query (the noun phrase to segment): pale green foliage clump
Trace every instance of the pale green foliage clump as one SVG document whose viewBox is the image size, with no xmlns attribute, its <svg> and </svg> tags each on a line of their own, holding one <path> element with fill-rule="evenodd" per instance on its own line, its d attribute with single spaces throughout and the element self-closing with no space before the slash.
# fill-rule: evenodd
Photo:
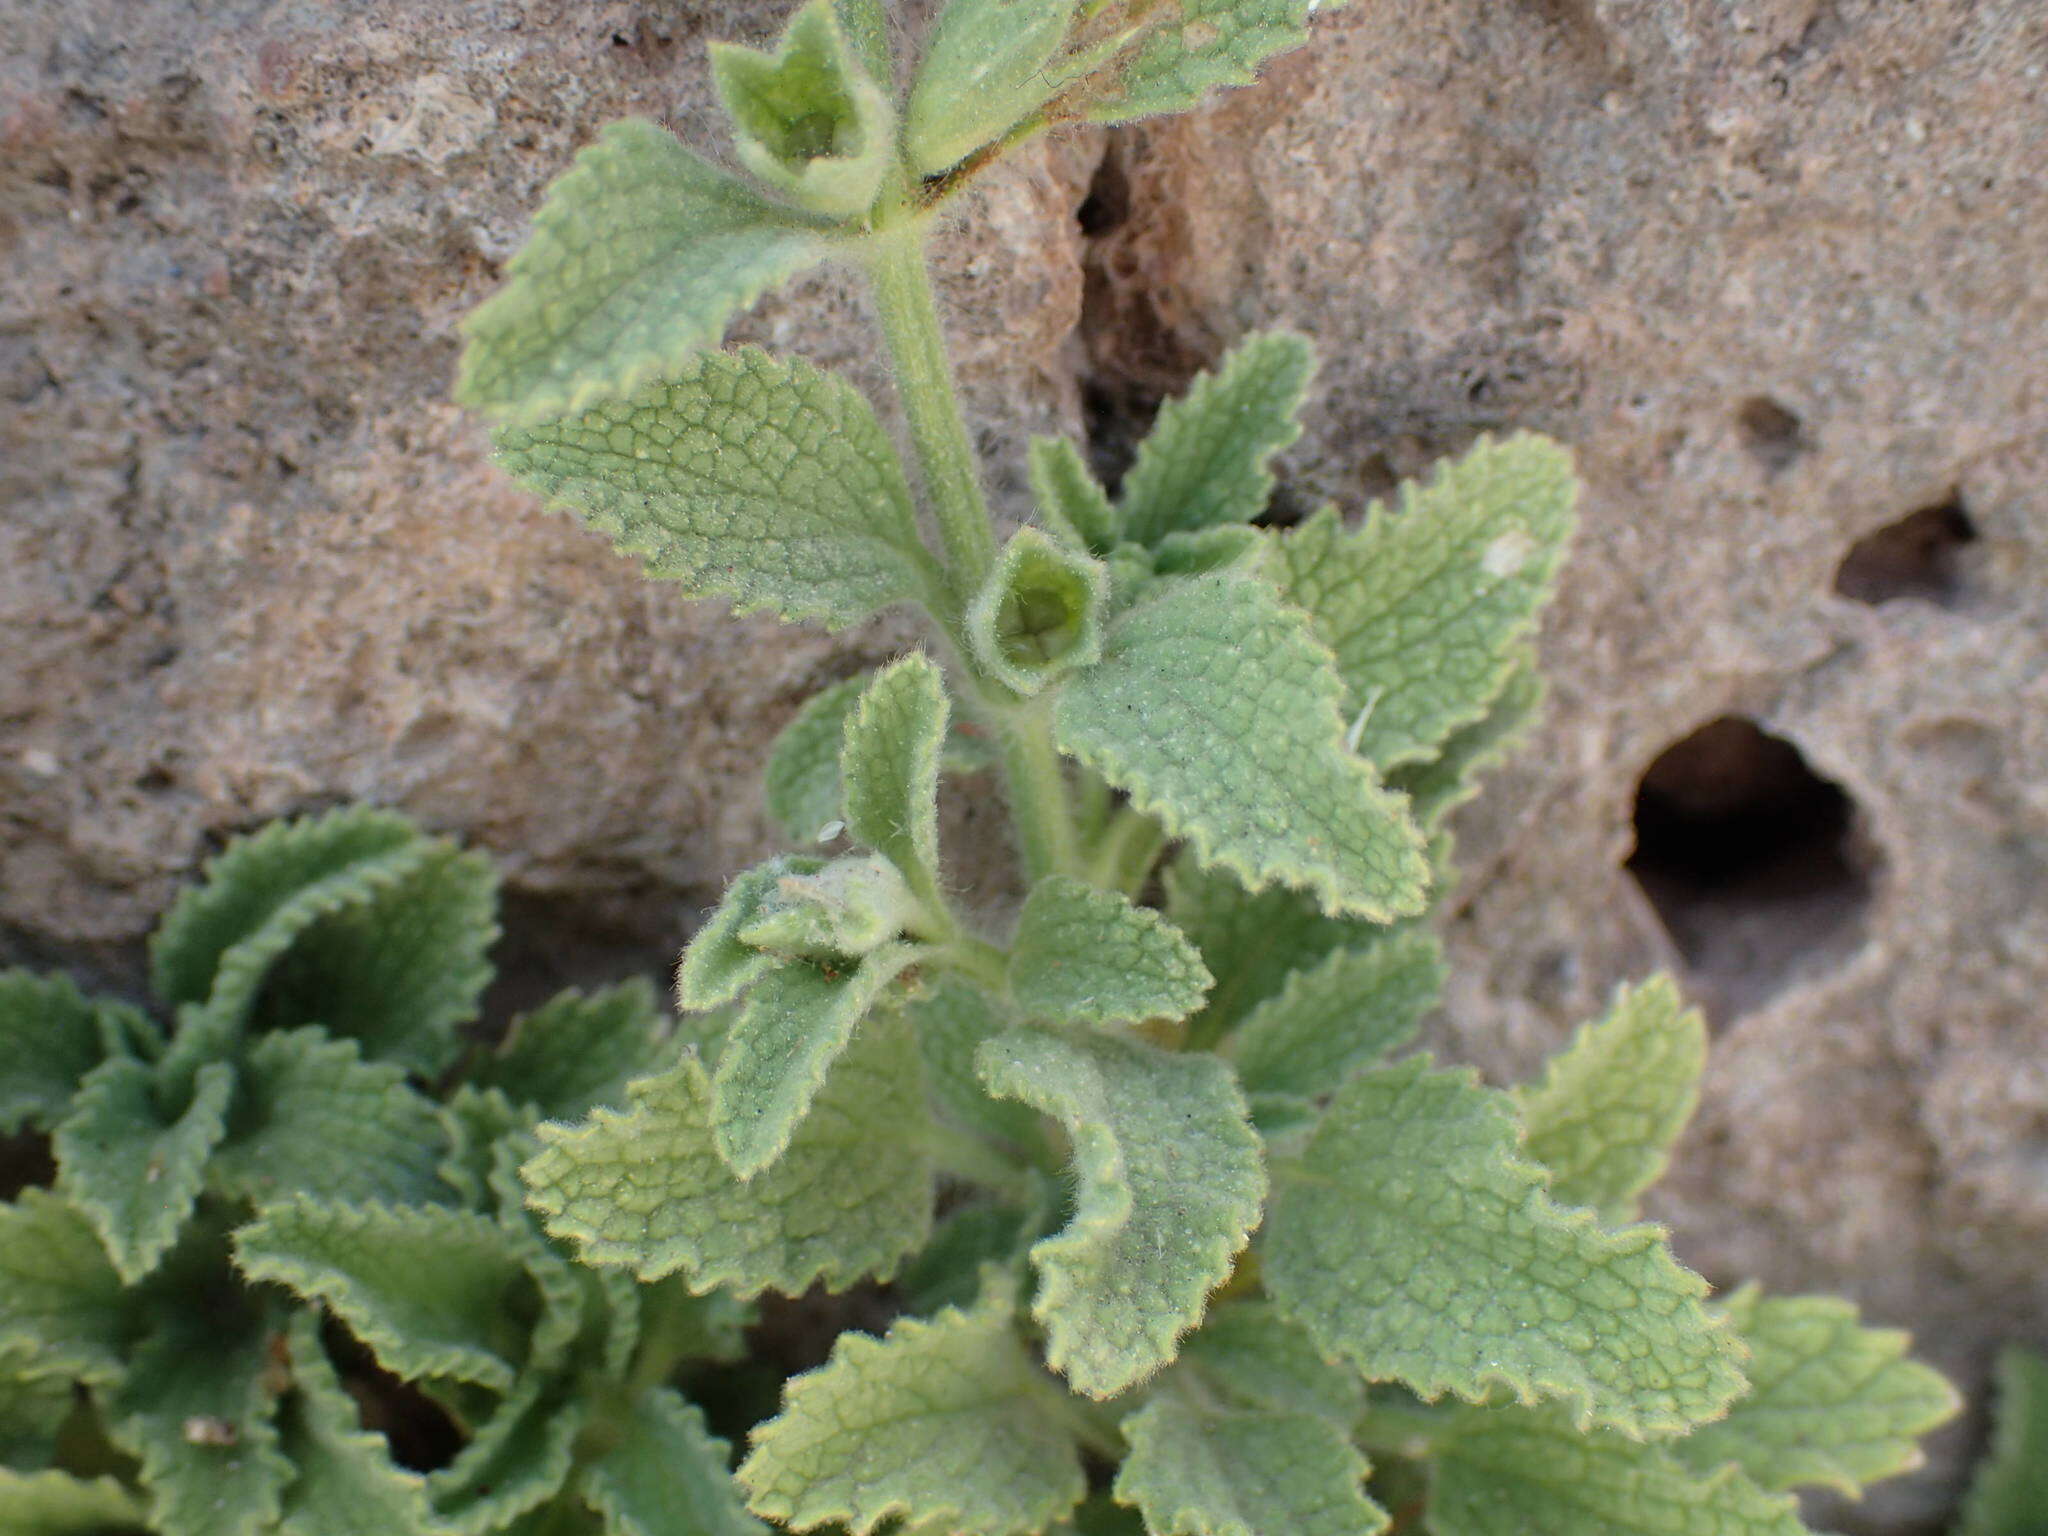
<svg viewBox="0 0 2048 1536">
<path fill-rule="evenodd" d="M 0 1531 L 189 1535 L 752 1536 L 768 1527 L 982 1536 L 1141 1528 L 1152 1536 L 1376 1536 L 1395 1520 L 1442 1535 L 1790 1536 L 1800 1487 L 1852 1492 L 1914 1464 L 1917 1437 L 1954 1410 L 1947 1384 L 1840 1301 L 1710 1293 L 1639 1210 L 1697 1101 L 1706 1036 L 1667 980 L 1627 990 L 1529 1085 L 1507 1093 L 1406 1050 L 1444 994 L 1445 960 L 1428 922 L 1451 880 L 1447 821 L 1540 707 L 1532 634 L 1570 539 L 1576 483 L 1565 451 L 1528 433 L 1478 441 L 1387 506 L 1264 525 L 1315 369 L 1306 336 L 1252 335 L 1168 406 L 1114 489 L 1072 443 L 1031 445 L 1032 524 L 1007 532 L 988 516 L 923 265 L 923 243 L 957 191 L 1010 145 L 1057 125 L 1187 109 L 1306 39 L 1312 0 L 949 0 L 913 67 L 898 71 L 878 0 L 810 0 L 772 47 L 713 52 L 742 179 L 640 121 L 611 127 L 555 187 L 504 290 L 470 318 L 459 396 L 495 419 L 500 464 L 689 595 L 835 628 L 904 608 L 925 620 L 930 646 L 821 692 L 790 721 L 766 768 L 766 807 L 795 847 L 736 876 L 681 956 L 673 1032 L 641 988 L 559 999 L 519 1021 L 498 1050 L 464 1049 L 491 926 L 488 869 L 381 812 L 290 824 L 236 846 L 167 920 L 154 953 L 163 1024 L 42 978 L 0 977 L 0 1128 L 51 1132 L 58 1178 L 0 1213 Z M 870 276 L 914 461 L 859 392 L 799 360 L 716 348 L 728 319 L 770 286 L 829 256 Z M 786 1382 L 767 1359 L 735 1362 L 749 1302 L 861 1288 L 868 1319 Z M 949 775 L 1012 813 L 1020 899 L 963 903 L 939 834 Z M 350 1406 L 401 1382 L 453 1432 L 441 1464 L 410 1469 Z M 747 1432 L 737 1466 L 710 1424 Z"/>
</svg>

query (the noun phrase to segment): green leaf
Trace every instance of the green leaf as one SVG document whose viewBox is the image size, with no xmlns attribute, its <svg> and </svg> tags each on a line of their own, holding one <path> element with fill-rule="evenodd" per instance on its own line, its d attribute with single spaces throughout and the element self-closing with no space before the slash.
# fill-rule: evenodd
<svg viewBox="0 0 2048 1536">
<path fill-rule="evenodd" d="M 386 1368 L 405 1379 L 446 1377 L 502 1392 L 510 1390 L 526 1349 L 517 1315 L 531 1315 L 534 1281 L 508 1232 L 484 1215 L 439 1207 L 403 1208 L 374 1205 L 342 1205 L 297 1199 L 267 1208 L 235 1234 L 235 1260 L 248 1278 L 283 1284 L 299 1295 L 323 1303 L 369 1346 Z"/>
<path fill-rule="evenodd" d="M 683 1010 L 700 1012 L 728 1005 L 778 963 L 778 957 L 741 940 L 740 933 L 753 925 L 785 876 L 813 876 L 825 867 L 825 860 L 804 856 L 783 856 L 742 872 L 729 884 L 717 908 L 686 945 L 677 973 L 677 997 Z"/>
<path fill-rule="evenodd" d="M 1115 1482 L 1117 1500 L 1138 1507 L 1152 1536 L 1371 1536 L 1388 1528 L 1389 1516 L 1362 1493 L 1362 1481 L 1369 1467 L 1340 1428 L 1313 1414 L 1283 1411 L 1218 1409 L 1173 1386 L 1172 1379 L 1122 1426 L 1130 1448 Z"/>
<path fill-rule="evenodd" d="M 942 746 L 946 738 L 949 710 L 943 679 L 938 667 L 923 653 L 911 653 L 875 675 L 844 722 L 840 766 L 845 820 L 854 839 L 888 858 L 918 897 L 936 912 L 946 910 L 940 883 L 937 823 L 937 792 Z"/>
<path fill-rule="evenodd" d="M 48 1131 L 61 1119 L 83 1079 L 107 1056 L 127 1054 L 117 1026 L 103 1007 L 87 999 L 67 977 L 13 970 L 0 973 L 0 1135 L 11 1135 L 25 1126 Z"/>
<path fill-rule="evenodd" d="M 741 1179 L 751 1179 L 783 1155 L 810 1110 L 832 1067 L 888 986 L 925 951 L 911 945 L 891 944 L 865 956 L 850 973 L 796 959 L 783 964 L 755 983 L 728 1038 L 712 1081 L 712 1128 L 719 1154 Z"/>
<path fill-rule="evenodd" d="M 1111 124 L 1145 116 L 1182 112 L 1198 106 L 1212 89 L 1253 84 L 1260 65 L 1268 58 L 1307 42 L 1306 22 L 1313 0 L 1179 0 L 1154 8 L 1127 59 L 1116 67 L 1112 84 L 1086 108 L 1090 118 Z"/>
<path fill-rule="evenodd" d="M 37 1359 L 26 1347 L 13 1351 L 0 1342 L 0 1466 L 26 1471 L 48 1467 L 56 1457 L 60 1435 L 77 1405 L 74 1383 L 67 1373 L 41 1374 L 52 1370 L 48 1362 Z M 0 1332 L 9 1328 L 6 1303 L 0 1301 Z"/>
<path fill-rule="evenodd" d="M 248 1051 L 224 1139 L 213 1154 L 207 1177 L 211 1188 L 259 1204 L 295 1194 L 340 1201 L 429 1202 L 448 1194 L 436 1171 L 447 1150 L 436 1105 L 407 1085 L 404 1069 L 387 1062 L 364 1062 L 354 1040 L 332 1040 L 318 1027 L 261 1036 Z"/>
<path fill-rule="evenodd" d="M 1180 1019 L 1200 1006 L 1213 979 L 1193 945 L 1159 914 L 1073 878 L 1055 875 L 1040 881 L 1026 899 L 1012 945 L 1009 967 L 1010 987 L 1019 1007 L 1031 1017 L 1062 1022 L 1129 1023 L 1153 1018 Z"/>
<path fill-rule="evenodd" d="M 911 90 L 905 123 L 905 147 L 912 169 L 924 177 L 944 172 L 1021 122 L 1058 90 L 1062 79 L 1050 67 L 1065 40 L 1075 12 L 1075 0 L 951 0 L 934 26 Z"/>
<path fill-rule="evenodd" d="M 1214 371 L 1200 375 L 1184 396 L 1164 404 L 1123 485 L 1119 504 L 1124 537 L 1150 547 L 1177 530 L 1196 530 L 1218 524 L 1250 522 L 1265 511 L 1274 484 L 1268 465 L 1272 457 L 1300 437 L 1298 412 L 1315 365 L 1314 349 L 1306 338 L 1290 331 L 1256 333 L 1239 344 Z"/>
<path fill-rule="evenodd" d="M 1702 1307 L 1706 1283 L 1679 1266 L 1652 1225 L 1603 1231 L 1588 1211 L 1558 1207 L 1545 1196 L 1543 1170 L 1521 1158 L 1508 1097 L 1480 1087 L 1468 1073 L 1433 1071 L 1423 1056 L 1358 1077 L 1338 1093 L 1291 1178 L 1282 1181 L 1267 1220 L 1263 1275 L 1273 1300 L 1311 1332 L 1325 1353 L 1349 1360 L 1369 1381 L 1397 1380 L 1428 1399 L 1448 1392 L 1477 1403 L 1500 1387 L 1525 1402 L 1560 1399 L 1582 1427 L 1605 1425 L 1637 1437 L 1675 1432 L 1718 1416 L 1744 1388 L 1737 1342 Z"/>
<path fill-rule="evenodd" d="M 152 1528 L 168 1536 L 260 1536 L 273 1530 L 293 1468 L 278 1447 L 276 1370 L 271 1354 L 275 1314 L 249 1297 L 223 1299 L 180 1294 L 176 1305 L 153 1308 L 155 1325 L 107 1407 L 112 1440 L 140 1460 L 140 1479 L 152 1498 Z"/>
<path fill-rule="evenodd" d="M 767 1528 L 747 1512 L 728 1469 L 726 1443 L 710 1435 L 701 1411 L 669 1390 L 657 1387 L 641 1395 L 615 1423 L 616 1440 L 583 1471 L 583 1498 L 605 1517 L 612 1536 L 766 1536 Z"/>
<path fill-rule="evenodd" d="M 1995 1427 L 1988 1454 L 1979 1467 L 1965 1500 L 1957 1536 L 2040 1536 L 2042 1511 L 2048 1510 L 2048 1360 L 2020 1346 L 2010 1346 L 2000 1353 L 1996 1368 L 1997 1404 Z"/>
<path fill-rule="evenodd" d="M 1706 1057 L 1706 1028 L 1700 1013 L 1686 1009 L 1674 981 L 1662 974 L 1634 988 L 1622 988 L 1604 1019 L 1581 1027 L 1570 1046 L 1549 1063 L 1541 1080 L 1514 1092 L 1529 1155 L 1552 1171 L 1551 1195 L 1563 1204 L 1592 1206 L 1611 1224 L 1636 1219 L 1639 1195 L 1664 1173 L 1672 1146 L 1695 1110 Z"/>
<path fill-rule="evenodd" d="M 1023 1258 L 1032 1213 L 1015 1204 L 973 1205 L 951 1212 L 936 1228 L 931 1240 L 895 1281 L 904 1312 L 924 1317 L 948 1307 L 970 1308 L 984 1288 L 986 1266 L 1007 1267 Z"/>
<path fill-rule="evenodd" d="M 132 1059 L 117 1057 L 105 1062 L 88 1076 L 54 1135 L 59 1190 L 90 1219 L 121 1277 L 132 1283 L 151 1272 L 176 1241 L 204 1185 L 207 1159 L 226 1131 L 226 1112 L 235 1081 L 233 1069 L 218 1061 L 199 1068 L 189 1104 L 172 1120 L 160 1106 L 158 1071 Z"/>
<path fill-rule="evenodd" d="M 1430 758 L 1455 730 L 1482 719 L 1524 654 L 1521 644 L 1547 597 L 1573 527 L 1577 484 L 1568 452 L 1546 439 L 1525 432 L 1498 442 L 1484 440 L 1423 486 L 1404 486 L 1397 512 L 1375 505 L 1359 528 L 1349 531 L 1331 508 L 1279 536 L 1279 580 L 1288 600 L 1308 612 L 1318 634 L 1334 649 L 1352 709 L 1363 718 L 1354 728 L 1356 750 L 1383 770 Z"/>
<path fill-rule="evenodd" d="M 550 1233 L 578 1244 L 585 1262 L 629 1266 L 645 1281 L 683 1271 L 700 1292 L 723 1284 L 744 1298 L 769 1289 L 798 1295 L 818 1280 L 838 1290 L 869 1274 L 886 1274 L 922 1243 L 930 1229 L 932 1172 L 921 1128 L 928 1112 L 913 1043 L 899 1021 L 882 1014 L 855 1036 L 780 1160 L 744 1184 L 717 1153 L 710 1126 L 711 1088 L 700 1061 L 688 1054 L 669 1072 L 634 1084 L 625 1113 L 600 1109 L 579 1126 L 540 1126 L 544 1149 L 521 1170 Z"/>
<path fill-rule="evenodd" d="M 1389 787 L 1409 796 L 1411 813 L 1425 832 L 1436 832 L 1452 812 L 1478 794 L 1480 776 L 1505 761 L 1517 749 L 1543 704 L 1545 688 L 1533 650 L 1525 644 L 1512 651 L 1507 679 L 1479 719 L 1450 732 L 1431 759 L 1398 767 L 1386 775 Z"/>
<path fill-rule="evenodd" d="M 980 987 L 949 971 L 934 974 L 924 989 L 906 1001 L 904 1012 L 916 1035 L 928 1083 L 941 1112 L 966 1130 L 1001 1141 L 1016 1151 L 1035 1152 L 1043 1147 L 1040 1116 L 1027 1106 L 990 1097 L 975 1067 L 975 1056 L 982 1042 L 1015 1026 L 1019 1022 L 1008 1009 Z"/>
<path fill-rule="evenodd" d="M 279 1536 L 394 1536 L 432 1529 L 425 1478 L 394 1463 L 386 1437 L 363 1427 L 357 1403 L 346 1390 L 320 1343 L 317 1313 L 302 1309 L 293 1319 L 288 1339 L 294 1392 L 283 1406 L 280 1426 L 282 1451 L 298 1473 L 285 1492 Z"/>
<path fill-rule="evenodd" d="M 753 347 L 727 353 L 702 353 L 677 363 L 662 380 L 577 415 L 495 434 L 499 461 L 514 478 L 610 537 L 620 552 L 640 557 L 651 576 L 677 580 L 689 598 L 727 597 L 741 613 L 767 609 L 790 621 L 816 620 L 835 630 L 898 602 L 932 602 L 940 581 L 934 561 L 919 540 L 910 492 L 894 447 L 863 397 L 847 383 L 797 360 L 780 361 Z"/>
<path fill-rule="evenodd" d="M 1103 563 L 1035 528 L 1024 527 L 1007 542 L 966 615 L 967 634 L 976 659 L 987 672 L 1019 696 L 1031 696 L 1063 675 L 1093 665 L 1102 654 L 1104 620 L 1110 598 L 1110 575 Z"/>
<path fill-rule="evenodd" d="M 840 1335 L 825 1366 L 789 1381 L 782 1414 L 753 1431 L 752 1451 L 737 1473 L 756 1513 L 801 1532 L 836 1521 L 865 1536 L 895 1514 L 909 1523 L 943 1521 L 947 1529 L 985 1536 L 1017 1536 L 1042 1530 L 1078 1504 L 1086 1487 L 1078 1453 L 1059 1417 L 1047 1407 L 1063 1394 L 1036 1368 L 1015 1328 L 1010 1301 L 998 1287 L 971 1311 L 948 1310 L 929 1321 L 899 1317 L 882 1340 L 851 1332 Z"/>
<path fill-rule="evenodd" d="M 989 1041 L 979 1051 L 980 1071 L 991 1092 L 1030 1104 L 1058 1119 L 1069 1135 L 1079 1187 L 1071 1224 L 1031 1250 L 1041 1281 L 1032 1312 L 1048 1333 L 1047 1361 L 1084 1394 L 1105 1399 L 1146 1378 L 1174 1357 L 1180 1336 L 1201 1319 L 1208 1293 L 1225 1279 L 1259 1217 L 1266 1186 L 1259 1141 L 1248 1121 L 1245 1103 L 1227 1066 L 1211 1057 L 1175 1054 L 1106 1034 L 1067 1036 L 1019 1029 Z"/>
<path fill-rule="evenodd" d="M 146 1513 L 140 1501 L 109 1476 L 85 1479 L 61 1471 L 19 1472 L 0 1466 L 0 1536 L 140 1536 L 147 1528 Z"/>
<path fill-rule="evenodd" d="M 507 1524 L 545 1504 L 563 1489 L 574 1467 L 576 1442 L 590 1416 L 590 1399 L 578 1392 L 572 1378 L 527 1374 L 450 1463 L 427 1475 L 429 1495 L 439 1521 L 433 1536 L 500 1536 Z"/>
<path fill-rule="evenodd" d="M 876 675 L 866 672 L 834 684 L 810 698 L 777 736 L 764 773 L 764 792 L 767 811 L 787 838 L 802 845 L 825 840 L 823 834 L 844 819 L 844 791 L 839 769 L 845 724 Z"/>
<path fill-rule="evenodd" d="M 1362 948 L 1337 950 L 1312 967 L 1292 973 L 1278 992 L 1254 1007 L 1223 1045 L 1248 1093 L 1314 1096 L 1328 1092 L 1407 1041 L 1441 996 L 1446 974 L 1440 944 L 1425 930 L 1394 930 Z"/>
<path fill-rule="evenodd" d="M 1438 1451 L 1429 1516 L 1433 1536 L 1527 1536 L 1531 1532 L 1569 1532 L 1573 1536 L 1806 1536 L 1792 1499 L 1765 1493 L 1731 1467 L 1707 1477 L 1696 1476 L 1660 1447 L 1637 1443 L 1611 1433 L 1581 1434 L 1563 1414 L 1505 1408 L 1472 1413 Z"/>
<path fill-rule="evenodd" d="M 461 403 L 512 422 L 527 423 L 584 411 L 600 400 L 634 393 L 656 376 L 685 367 L 692 353 L 718 343 L 731 316 L 826 253 L 823 227 L 807 216 L 770 204 L 740 180 L 702 160 L 654 122 L 631 118 L 610 125 L 550 189 L 527 245 L 511 260 L 507 285 L 463 322 L 467 340 L 455 396 Z"/>
<path fill-rule="evenodd" d="M 94 1229 L 83 1213 L 49 1191 L 30 1187 L 12 1204 L 0 1204 L 0 1361 L 14 1361 L 13 1351 L 23 1351 L 38 1373 L 62 1374 L 101 1387 L 120 1379 L 134 1326 L 127 1298 Z"/>
<path fill-rule="evenodd" d="M 849 218 L 872 205 L 891 160 L 895 134 L 894 112 L 882 87 L 870 78 L 841 27 L 831 0 L 812 0 L 793 15 L 774 53 L 718 42 L 710 44 L 711 76 L 734 129 L 735 146 L 742 165 L 806 209 L 829 218 Z"/>
<path fill-rule="evenodd" d="M 1047 525 L 1073 541 L 1078 547 L 1098 555 L 1107 555 L 1122 542 L 1121 520 L 1100 483 L 1088 467 L 1077 447 L 1064 437 L 1033 437 L 1028 450 L 1029 479 L 1036 504 Z M 984 5 L 1000 4 L 1002 0 L 977 0 Z"/>
<path fill-rule="evenodd" d="M 1219 1399 L 1237 1406 L 1313 1414 L 1345 1427 L 1355 1422 L 1365 1403 L 1365 1387 L 1355 1371 L 1324 1359 L 1309 1334 L 1265 1300 L 1236 1300 L 1214 1306 L 1200 1329 L 1190 1337 L 1176 1371 L 1195 1374 Z"/>
<path fill-rule="evenodd" d="M 1953 1387 L 1934 1369 L 1906 1357 L 1910 1337 L 1902 1331 L 1862 1327 L 1852 1303 L 1829 1296 L 1766 1298 L 1752 1285 L 1731 1295 L 1722 1311 L 1752 1353 L 1746 1369 L 1753 1387 L 1722 1420 L 1702 1426 L 1670 1447 L 1675 1458 L 1702 1473 L 1732 1461 L 1751 1479 L 1771 1491 L 1823 1486 L 1856 1498 L 1868 1484 L 1918 1468 L 1924 1461 L 1916 1440 L 1954 1416 L 1962 1404 Z"/>
<path fill-rule="evenodd" d="M 498 1088 L 512 1101 L 533 1106 L 544 1119 L 578 1119 L 597 1104 L 619 1102 L 629 1081 L 655 1069 L 668 1044 L 668 1024 L 652 986 L 638 978 L 587 995 L 573 989 L 557 995 L 542 1007 L 515 1020 L 502 1047 L 479 1067 L 471 1079 L 479 1086 Z"/>
<path fill-rule="evenodd" d="M 1263 580 L 1225 574 L 1161 583 L 1114 624 L 1103 661 L 1069 679 L 1056 701 L 1055 740 L 1178 836 L 1187 838 L 1203 862 L 1225 866 L 1252 890 L 1279 883 L 1314 893 L 1327 911 L 1384 921 L 1422 908 L 1427 874 L 1419 834 L 1367 764 L 1347 751 L 1337 703 L 1342 690 L 1323 647 Z"/>
</svg>

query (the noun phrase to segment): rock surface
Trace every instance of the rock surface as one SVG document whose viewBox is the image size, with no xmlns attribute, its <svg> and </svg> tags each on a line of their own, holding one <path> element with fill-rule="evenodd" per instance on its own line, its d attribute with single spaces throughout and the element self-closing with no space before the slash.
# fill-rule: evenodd
<svg viewBox="0 0 2048 1536">
<path fill-rule="evenodd" d="M 1024 434 L 1090 422 L 1109 457 L 1157 398 L 1251 327 L 1292 322 L 1323 343 L 1322 393 L 1287 468 L 1280 510 L 1362 502 L 1486 430 L 1527 424 L 1574 444 L 1587 482 L 1583 534 L 1545 638 L 1553 698 L 1542 734 L 1460 826 L 1467 873 L 1452 927 L 1459 977 L 1440 1043 L 1505 1078 L 1522 1075 L 1621 979 L 1671 963 L 1713 1012 L 1718 1042 L 1706 1101 L 1659 1210 L 1709 1275 L 1847 1290 L 1973 1384 L 1996 1339 L 2048 1340 L 2048 1065 L 2038 1004 L 2048 977 L 2048 172 L 2048 18 L 2033 4 L 1594 0 L 1354 0 L 1265 83 L 1191 120 L 1041 147 L 1001 173 L 942 255 L 969 399 L 1010 508 Z M 392 0 L 0 0 L 0 824 L 0 953 L 120 965 L 170 894 L 223 835 L 274 815 L 358 795 L 395 803 L 494 850 L 515 887 L 514 925 L 536 974 L 666 949 L 725 876 L 768 844 L 751 777 L 765 743 L 802 696 L 901 639 L 887 626 L 832 639 L 688 607 L 493 475 L 477 428 L 445 404 L 457 318 L 490 288 L 546 183 L 603 121 L 643 112 L 711 143 L 702 39 L 765 33 L 778 0 L 468 0 L 427 8 Z M 875 378 L 855 285 L 827 272 L 772 300 L 741 333 Z M 1946 1436 L 1929 1473 L 1835 1517 L 1847 1528 L 1909 1530 L 1942 1507 L 1974 1429 Z"/>
</svg>

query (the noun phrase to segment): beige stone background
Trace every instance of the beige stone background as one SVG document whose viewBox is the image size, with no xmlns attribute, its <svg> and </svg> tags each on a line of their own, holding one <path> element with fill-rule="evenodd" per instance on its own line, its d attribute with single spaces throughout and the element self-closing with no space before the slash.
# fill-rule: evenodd
<svg viewBox="0 0 2048 1536">
<path fill-rule="evenodd" d="M 1996 1342 L 2048 1334 L 2048 434 L 2048 6 L 2022 0 L 1356 0 L 1264 83 L 1194 118 L 1039 147 L 994 178 L 940 254 L 972 411 L 1005 505 L 1019 512 L 1019 445 L 1030 430 L 1088 430 L 1112 462 L 1157 400 L 1251 327 L 1286 321 L 1318 335 L 1327 361 L 1305 439 L 1286 459 L 1280 517 L 1330 496 L 1352 508 L 1489 429 L 1532 425 L 1575 446 L 1587 484 L 1582 535 L 1544 639 L 1554 696 L 1540 736 L 1460 825 L 1467 872 L 1450 925 L 1459 976 L 1438 1044 L 1507 1080 L 1524 1074 L 1622 979 L 1672 964 L 1712 1012 L 1717 1044 L 1704 1107 L 1656 1210 L 1711 1278 L 1848 1291 L 1975 1389 Z M 220 839 L 270 816 L 360 796 L 393 803 L 493 850 L 511 882 L 515 985 L 657 965 L 726 876 L 769 844 L 752 778 L 766 742 L 805 694 L 888 650 L 901 628 L 829 638 L 686 606 L 494 475 L 475 426 L 446 404 L 458 317 L 491 287 L 546 183 L 605 120 L 637 111 L 711 146 L 703 39 L 766 33 L 780 0 L 0 0 L 0 930 L 0 956 L 130 978 L 151 919 Z M 826 272 L 765 304 L 742 334 L 875 377 L 857 289 Z M 1983 1428 L 1973 1411 L 1921 1476 L 1821 1518 L 1847 1530 L 1934 1530 Z"/>
</svg>

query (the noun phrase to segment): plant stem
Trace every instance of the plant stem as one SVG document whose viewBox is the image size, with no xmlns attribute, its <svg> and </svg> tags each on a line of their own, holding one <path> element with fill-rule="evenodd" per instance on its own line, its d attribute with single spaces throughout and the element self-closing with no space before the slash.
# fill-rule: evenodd
<svg viewBox="0 0 2048 1536">
<path fill-rule="evenodd" d="M 963 607 L 979 589 L 994 559 L 995 541 L 973 451 L 960 411 L 923 250 L 924 219 L 906 217 L 879 227 L 866 243 L 866 260 L 882 328 L 926 490 L 952 572 L 957 599 Z"/>
<path fill-rule="evenodd" d="M 995 712 L 995 730 L 1003 763 L 1024 874 L 1030 883 L 1054 873 L 1081 874 L 1083 865 L 1075 829 L 1065 766 L 1052 740 L 1050 724 L 1043 703 Z"/>
<path fill-rule="evenodd" d="M 1415 1459 L 1425 1458 L 1433 1454 L 1439 1441 L 1451 1426 L 1450 1415 L 1442 1406 L 1371 1399 L 1354 1426 L 1354 1438 L 1369 1452 Z"/>
<path fill-rule="evenodd" d="M 964 1181 L 979 1185 L 1028 1207 L 1037 1192 L 1028 1169 L 984 1139 L 948 1123 L 934 1113 L 924 1133 L 924 1143 L 939 1169 Z"/>
<path fill-rule="evenodd" d="M 1144 885 L 1167 839 L 1163 828 L 1150 817 L 1127 805 L 1115 814 L 1091 854 L 1091 877 L 1096 884 L 1134 898 Z"/>
</svg>

